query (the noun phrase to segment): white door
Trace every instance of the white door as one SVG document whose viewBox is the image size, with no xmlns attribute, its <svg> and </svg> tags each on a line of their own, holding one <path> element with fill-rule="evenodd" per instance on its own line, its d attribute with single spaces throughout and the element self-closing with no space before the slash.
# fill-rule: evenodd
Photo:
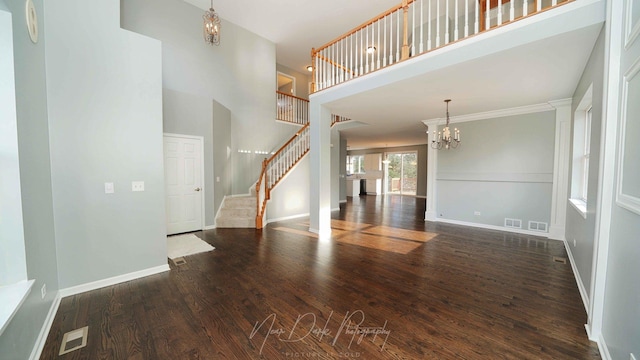
<svg viewBox="0 0 640 360">
<path fill-rule="evenodd" d="M 203 230 L 203 212 L 202 208 L 204 191 L 202 187 L 202 176 L 203 172 L 202 153 L 203 138 L 164 134 L 164 158 L 166 197 L 167 235 L 199 230 Z"/>
</svg>

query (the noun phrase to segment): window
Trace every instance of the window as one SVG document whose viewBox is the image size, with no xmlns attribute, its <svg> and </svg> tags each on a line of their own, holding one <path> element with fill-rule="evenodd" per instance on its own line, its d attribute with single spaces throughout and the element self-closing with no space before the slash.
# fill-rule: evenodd
<svg viewBox="0 0 640 360">
<path fill-rule="evenodd" d="M 360 174 L 365 173 L 364 159 L 364 155 L 354 155 L 352 156 L 347 156 L 346 168 L 347 174 Z"/>
<path fill-rule="evenodd" d="M 570 202 L 573 207 L 579 212 L 582 217 L 586 219 L 588 196 L 589 169 L 590 157 L 591 129 L 593 111 L 592 104 L 592 86 L 590 86 L 577 107 L 574 114 L 573 135 L 573 149 L 572 166 L 571 193 Z"/>
</svg>

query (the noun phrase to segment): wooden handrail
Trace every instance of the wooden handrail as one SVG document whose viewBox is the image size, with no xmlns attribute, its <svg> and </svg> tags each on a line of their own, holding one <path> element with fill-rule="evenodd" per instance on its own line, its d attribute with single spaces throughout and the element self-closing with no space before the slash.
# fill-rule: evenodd
<svg viewBox="0 0 640 360">
<path fill-rule="evenodd" d="M 295 98 L 295 99 L 303 101 L 308 103 L 309 101 L 310 100 L 306 99 L 293 95 L 283 92 L 276 90 L 276 93 L 289 97 Z"/>
<path fill-rule="evenodd" d="M 315 54 L 318 58 L 327 62 L 334 66 L 338 67 L 346 71 L 351 73 L 352 75 L 356 73 L 352 70 L 347 68 L 340 64 L 338 64 L 331 60 L 319 54 Z"/>
<path fill-rule="evenodd" d="M 284 151 L 287 146 L 293 142 L 296 138 L 298 136 L 308 127 L 309 127 L 310 123 L 309 123 L 305 125 L 290 138 L 286 143 L 269 158 L 265 161 L 268 163 L 270 162 L 282 152 Z"/>
<path fill-rule="evenodd" d="M 412 3 L 417 0 L 406 0 L 406 6 L 404 2 L 384 12 L 354 28 L 346 33 L 323 45 L 314 50 L 316 54 L 325 48 L 363 29 L 381 19 L 395 12 Z"/>
</svg>

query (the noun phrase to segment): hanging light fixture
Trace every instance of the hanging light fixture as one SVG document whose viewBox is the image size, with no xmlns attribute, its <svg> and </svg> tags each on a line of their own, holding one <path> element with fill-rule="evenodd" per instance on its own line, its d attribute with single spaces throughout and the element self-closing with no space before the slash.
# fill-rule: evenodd
<svg viewBox="0 0 640 360">
<path fill-rule="evenodd" d="M 452 131 L 450 130 L 449 103 L 452 99 L 447 99 L 443 101 L 446 103 L 446 124 L 442 131 L 437 131 L 437 137 L 434 130 L 434 138 L 431 143 L 431 148 L 440 150 L 444 148 L 445 149 L 456 148 L 460 143 L 460 131 L 456 128 Z"/>
<path fill-rule="evenodd" d="M 211 0 L 211 6 L 209 10 L 204 13 L 203 17 L 204 21 L 204 25 L 203 29 L 204 37 L 206 43 L 212 45 L 220 45 L 220 37 L 221 23 L 220 19 L 218 15 L 213 8 L 213 0 Z"/>
</svg>

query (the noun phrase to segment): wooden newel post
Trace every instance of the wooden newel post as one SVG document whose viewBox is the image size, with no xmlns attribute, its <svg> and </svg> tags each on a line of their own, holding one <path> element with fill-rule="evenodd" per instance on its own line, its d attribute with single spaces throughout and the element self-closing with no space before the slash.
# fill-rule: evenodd
<svg viewBox="0 0 640 360">
<path fill-rule="evenodd" d="M 315 81 L 316 77 L 316 72 L 317 70 L 315 65 L 316 63 L 316 55 L 315 48 L 312 48 L 311 53 L 311 57 L 312 63 L 311 61 L 312 71 L 312 76 L 311 74 L 312 80 L 311 92 L 314 93 L 316 90 L 316 85 Z"/>
<path fill-rule="evenodd" d="M 409 9 L 408 0 L 402 0 L 403 14 L 403 43 L 401 53 L 401 60 L 409 59 L 408 31 L 408 15 Z"/>
</svg>

